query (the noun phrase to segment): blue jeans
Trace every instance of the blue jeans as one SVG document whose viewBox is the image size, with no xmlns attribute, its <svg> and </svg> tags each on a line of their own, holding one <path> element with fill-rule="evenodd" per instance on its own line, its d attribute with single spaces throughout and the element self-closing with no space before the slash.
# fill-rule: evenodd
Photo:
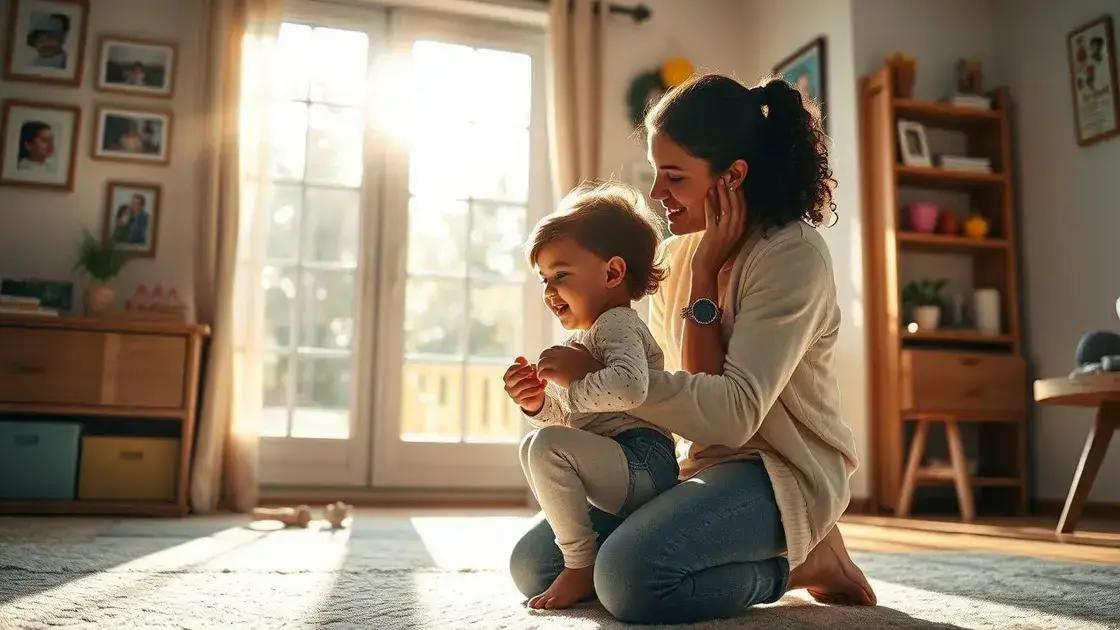
<svg viewBox="0 0 1120 630">
<path fill-rule="evenodd" d="M 625 517 L 659 494 L 675 486 L 679 475 L 679 466 L 675 457 L 673 442 L 670 438 L 656 430 L 648 428 L 638 428 L 625 431 L 613 438 L 621 447 L 626 457 L 629 468 L 629 486 L 626 500 L 618 516 Z"/>
<path fill-rule="evenodd" d="M 605 608 L 619 620 L 632 623 L 683 623 L 737 616 L 754 604 L 776 602 L 788 588 L 789 565 L 784 556 L 785 542 L 780 515 L 769 479 L 760 458 L 717 464 L 654 498 L 625 519 L 589 507 L 600 547 L 596 561 L 594 577 L 597 596 Z M 510 560 L 511 574 L 517 587 L 527 598 L 544 591 L 565 566 L 548 522 L 541 519 L 516 544 Z"/>
</svg>

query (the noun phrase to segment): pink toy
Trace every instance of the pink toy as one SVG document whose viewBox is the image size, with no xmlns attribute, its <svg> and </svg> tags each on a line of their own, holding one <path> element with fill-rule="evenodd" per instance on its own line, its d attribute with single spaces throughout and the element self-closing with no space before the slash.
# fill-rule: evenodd
<svg viewBox="0 0 1120 630">
<path fill-rule="evenodd" d="M 940 210 L 936 204 L 931 202 L 916 202 L 907 205 L 907 219 L 910 230 L 921 233 L 933 233 L 936 227 Z"/>
</svg>

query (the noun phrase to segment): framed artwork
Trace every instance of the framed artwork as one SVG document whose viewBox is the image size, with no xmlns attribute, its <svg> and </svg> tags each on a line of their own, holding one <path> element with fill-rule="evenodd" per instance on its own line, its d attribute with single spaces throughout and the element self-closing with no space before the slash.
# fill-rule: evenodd
<svg viewBox="0 0 1120 630">
<path fill-rule="evenodd" d="M 118 92 L 136 95 L 168 98 L 173 96 L 176 55 L 175 44 L 107 36 L 102 36 L 99 41 L 99 55 L 96 88 L 101 91 Z"/>
<path fill-rule="evenodd" d="M 87 22 L 89 9 L 88 0 L 10 0 L 10 5 L 4 73 L 6 79 L 51 83 L 78 87 L 81 81 Z"/>
<path fill-rule="evenodd" d="M 92 154 L 93 158 L 163 164 L 169 163 L 172 113 L 168 111 L 162 111 L 101 107 L 96 110 L 96 122 Z"/>
<path fill-rule="evenodd" d="M 1118 89 L 1115 41 L 1111 16 L 1104 16 L 1076 29 L 1069 34 L 1067 44 L 1075 118 L 1075 130 L 1078 143 L 1083 146 L 1120 134 L 1120 93 Z"/>
<path fill-rule="evenodd" d="M 10 100 L 4 102 L 0 138 L 0 184 L 72 191 L 74 179 L 74 170 L 80 111 L 78 107 L 50 103 Z"/>
<path fill-rule="evenodd" d="M 913 121 L 899 120 L 897 124 L 900 154 L 903 164 L 910 166 L 918 166 L 931 167 L 932 163 L 927 137 L 923 125 Z"/>
<path fill-rule="evenodd" d="M 813 100 L 819 104 L 823 127 L 827 132 L 827 54 L 825 37 L 821 36 L 802 47 L 774 67 L 772 72 L 782 78 L 801 93 L 803 100 Z"/>
<path fill-rule="evenodd" d="M 154 258 L 156 254 L 160 208 L 161 187 L 157 184 L 117 181 L 108 181 L 107 186 L 103 237 L 106 242 L 112 242 L 114 247 L 136 257 Z"/>
</svg>

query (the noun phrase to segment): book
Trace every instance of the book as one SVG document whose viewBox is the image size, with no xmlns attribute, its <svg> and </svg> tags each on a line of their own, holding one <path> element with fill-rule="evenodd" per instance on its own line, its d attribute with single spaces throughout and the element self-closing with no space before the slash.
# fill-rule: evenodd
<svg viewBox="0 0 1120 630">
<path fill-rule="evenodd" d="M 950 170 L 957 170 L 975 172 L 992 172 L 991 162 L 990 158 L 978 157 L 959 156 L 946 154 L 937 156 L 937 163 L 942 168 Z"/>
<path fill-rule="evenodd" d="M 50 317 L 59 317 L 59 310 L 41 307 L 33 309 L 29 309 L 20 307 L 16 307 L 0 306 L 0 316 L 14 315 L 15 316 Z"/>
<path fill-rule="evenodd" d="M 990 98 L 981 95 L 957 93 L 951 96 L 947 101 L 953 106 L 977 109 L 992 110 L 992 102 Z"/>
</svg>

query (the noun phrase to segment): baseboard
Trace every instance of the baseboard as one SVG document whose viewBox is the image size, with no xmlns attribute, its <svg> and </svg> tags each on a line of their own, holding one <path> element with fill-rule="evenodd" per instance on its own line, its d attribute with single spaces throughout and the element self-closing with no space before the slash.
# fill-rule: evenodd
<svg viewBox="0 0 1120 630">
<path fill-rule="evenodd" d="M 356 506 L 377 507 L 426 507 L 523 508 L 527 506 L 525 489 L 461 490 L 431 489 L 418 488 L 414 489 L 324 488 L 304 487 L 278 487 L 262 487 L 259 500 L 260 505 L 289 505 L 326 503 L 341 500 Z"/>
<path fill-rule="evenodd" d="M 1112 502 L 1089 502 L 1085 506 L 1081 517 L 1095 518 L 1120 519 L 1120 503 Z M 1065 499 L 1036 499 L 1031 502 L 1031 511 L 1035 514 L 1051 516 L 1060 516 L 1065 504 Z"/>
</svg>

